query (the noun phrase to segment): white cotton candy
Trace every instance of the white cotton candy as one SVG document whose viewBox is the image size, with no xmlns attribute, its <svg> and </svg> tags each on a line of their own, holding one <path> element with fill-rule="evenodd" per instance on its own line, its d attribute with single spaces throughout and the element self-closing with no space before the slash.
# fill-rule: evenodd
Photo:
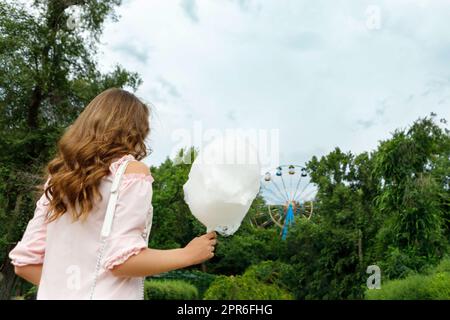
<svg viewBox="0 0 450 320">
<path fill-rule="evenodd" d="M 260 188 L 260 166 L 256 149 L 242 136 L 229 134 L 213 141 L 200 151 L 192 166 L 188 180 L 184 187 L 185 200 L 194 216 L 206 227 L 208 232 L 213 230 L 227 236 L 236 232 L 249 209 Z"/>
</svg>

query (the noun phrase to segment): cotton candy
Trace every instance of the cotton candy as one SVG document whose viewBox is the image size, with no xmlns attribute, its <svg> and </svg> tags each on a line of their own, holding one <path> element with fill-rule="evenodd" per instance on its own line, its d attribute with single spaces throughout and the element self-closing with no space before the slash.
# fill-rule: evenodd
<svg viewBox="0 0 450 320">
<path fill-rule="evenodd" d="M 256 149 L 249 142 L 246 138 L 238 135 L 228 135 L 217 138 L 200 151 L 192 165 L 188 180 L 184 187 L 185 200 L 194 216 L 206 227 L 208 232 L 213 230 L 223 235 L 228 236 L 236 232 L 249 209 L 260 188 L 260 166 Z"/>
</svg>

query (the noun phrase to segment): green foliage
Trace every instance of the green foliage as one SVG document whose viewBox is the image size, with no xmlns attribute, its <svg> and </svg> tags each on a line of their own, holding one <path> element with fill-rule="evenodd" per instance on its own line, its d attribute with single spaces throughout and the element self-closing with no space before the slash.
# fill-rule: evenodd
<svg viewBox="0 0 450 320">
<path fill-rule="evenodd" d="M 69 1 L 51 0 L 47 1 L 33 1 L 33 11 L 18 3 L 11 4 L 3 0 L 0 12 L 0 62 L 0 89 L 1 123 L 10 129 L 37 129 L 42 125 L 61 126 L 65 127 L 75 119 L 87 102 L 102 90 L 110 86 L 130 86 L 136 89 L 140 82 L 137 74 L 127 72 L 119 67 L 110 74 L 101 74 L 96 68 L 97 42 L 105 20 L 114 16 L 114 8 L 120 4 L 121 0 L 103 0 L 87 2 L 79 0 Z M 81 14 L 80 25 L 72 29 L 67 26 L 70 11 L 77 4 Z"/>
<path fill-rule="evenodd" d="M 374 289 L 366 292 L 367 299 L 372 300 L 423 300 L 432 299 L 426 287 L 427 285 L 427 278 L 423 276 L 413 275 L 401 280 L 393 280 L 385 284 L 382 284 L 382 289 L 378 290 Z"/>
<path fill-rule="evenodd" d="M 288 292 L 280 288 L 274 284 L 266 284 L 250 276 L 219 276 L 211 285 L 205 294 L 204 299 L 207 300 L 280 300 L 292 300 L 293 296 Z"/>
<path fill-rule="evenodd" d="M 279 230 L 272 228 L 266 229 L 253 227 L 244 225 L 236 234 L 230 237 L 219 237 L 218 243 L 216 249 L 215 257 L 211 261 L 207 263 L 208 270 L 215 273 L 233 275 L 243 273 L 249 266 L 265 260 L 276 260 L 279 254 L 282 243 L 279 236 Z"/>
<path fill-rule="evenodd" d="M 444 259 L 438 266 L 427 273 L 421 274 L 412 274 L 403 279 L 392 280 L 382 284 L 381 289 L 377 290 L 375 289 L 366 291 L 366 299 L 375 300 L 450 300 L 450 259 Z"/>
<path fill-rule="evenodd" d="M 286 241 L 281 241 L 278 229 L 271 227 L 266 229 L 254 227 L 257 213 L 264 210 L 265 202 L 260 198 L 256 199 L 240 230 L 230 238 L 219 237 L 215 258 L 205 264 L 210 273 L 232 276 L 216 278 L 204 295 L 205 299 L 257 299 L 294 297 L 298 299 L 359 299 L 365 296 L 367 275 L 365 271 L 368 265 L 376 264 L 381 267 L 383 279 L 404 279 L 385 282 L 381 291 L 370 291 L 370 295 L 383 294 L 390 296 L 423 299 L 446 297 L 447 287 L 441 284 L 448 280 L 447 270 L 436 271 L 432 274 L 418 275 L 417 272 L 425 272 L 445 254 L 449 241 L 449 178 L 449 135 L 428 119 L 420 119 L 409 130 L 397 131 L 391 139 L 380 143 L 380 147 L 372 153 L 353 154 L 343 152 L 338 148 L 319 159 L 314 157 L 306 164 L 312 180 L 319 187 L 315 202 L 315 212 L 311 221 L 297 216 Z M 161 208 L 159 227 L 155 229 L 154 243 L 165 247 L 180 246 L 203 230 L 192 217 L 182 199 L 182 186 L 186 180 L 190 167 L 178 160 L 189 154 L 182 150 L 177 161 L 168 160 L 159 167 L 154 169 L 161 183 L 156 186 L 155 208 Z M 416 296 L 407 295 L 407 291 L 415 289 Z"/>
<path fill-rule="evenodd" d="M 432 272 L 438 273 L 442 272 L 446 273 L 450 273 L 450 257 L 447 256 L 447 257 L 441 260 L 439 264 L 431 269 L 428 273 L 434 273 Z"/>
<path fill-rule="evenodd" d="M 418 257 L 412 249 L 400 249 L 392 245 L 391 244 L 383 255 L 385 258 L 378 263 L 379 267 L 383 270 L 383 275 L 389 279 L 403 278 L 416 272 L 423 271 L 425 266 L 427 266 L 425 258 Z"/>
<path fill-rule="evenodd" d="M 144 286 L 145 300 L 193 300 L 198 299 L 199 296 L 197 288 L 193 285 L 181 280 L 146 280 Z"/>
<path fill-rule="evenodd" d="M 38 288 L 37 286 L 32 286 L 26 293 L 24 296 L 24 300 L 36 300 Z"/>
<path fill-rule="evenodd" d="M 391 139 L 381 142 L 374 158 L 375 162 L 374 173 L 383 178 L 383 187 L 380 193 L 375 199 L 377 210 L 386 217 L 381 228 L 382 235 L 378 236 L 377 249 L 377 254 L 381 259 L 392 260 L 390 256 L 391 252 L 410 255 L 402 260 L 408 264 L 404 267 L 418 271 L 430 263 L 436 263 L 445 253 L 448 247 L 449 234 L 448 211 L 449 194 L 448 181 L 450 146 L 450 138 L 447 131 L 443 130 L 429 118 L 417 120 L 408 130 L 397 130 Z M 389 278 L 400 276 L 401 272 L 391 272 L 387 269 Z M 396 247 L 399 251 L 392 251 L 392 246 Z"/>
<path fill-rule="evenodd" d="M 294 279 L 295 268 L 291 265 L 284 263 L 280 261 L 272 261 L 268 260 L 251 266 L 245 271 L 244 276 L 252 277 L 261 282 L 268 284 L 274 284 L 283 289 L 290 292 L 294 292 L 297 288 L 297 284 Z"/>
<path fill-rule="evenodd" d="M 318 186 L 318 191 L 315 201 L 315 216 L 310 221 L 303 218 L 297 218 L 288 235 L 285 248 L 280 256 L 283 261 L 292 265 L 296 272 L 292 272 L 292 282 L 297 284 L 292 291 L 298 299 L 352 299 L 362 297 L 364 290 L 362 286 L 364 275 L 365 267 L 372 262 L 374 254 L 372 249 L 375 237 L 381 224 L 382 218 L 374 208 L 372 199 L 378 194 L 380 187 L 380 178 L 372 174 L 374 164 L 372 156 L 366 152 L 356 156 L 350 153 L 343 153 L 338 147 L 329 154 L 319 159 L 314 157 L 307 164 L 307 169 L 311 177 L 311 181 Z"/>
<path fill-rule="evenodd" d="M 199 298 L 203 298 L 205 292 L 217 276 L 216 275 L 196 270 L 176 270 L 155 276 L 151 278 L 165 280 L 181 280 L 185 282 L 189 283 L 193 285 L 197 288 L 199 294 Z"/>
<path fill-rule="evenodd" d="M 292 291 L 297 299 L 348 299 L 361 297 L 363 293 L 362 285 L 365 277 L 363 268 L 358 257 L 357 240 L 353 234 L 337 228 L 331 229 L 325 224 L 303 219 L 296 219 L 295 223 L 291 229 L 286 241 L 286 246 L 281 254 L 281 260 L 291 265 L 293 269 L 291 273 Z"/>
</svg>

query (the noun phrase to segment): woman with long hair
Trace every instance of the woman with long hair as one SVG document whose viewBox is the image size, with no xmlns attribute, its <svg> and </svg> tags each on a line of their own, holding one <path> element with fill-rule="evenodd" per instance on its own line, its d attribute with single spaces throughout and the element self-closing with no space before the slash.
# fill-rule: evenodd
<svg viewBox="0 0 450 320">
<path fill-rule="evenodd" d="M 38 286 L 37 299 L 143 299 L 143 280 L 148 276 L 200 263 L 212 258 L 217 235 L 213 232 L 195 238 L 184 248 L 168 250 L 159 250 L 148 248 L 148 237 L 150 232 L 153 210 L 151 203 L 153 179 L 147 166 L 140 161 L 147 155 L 145 140 L 150 131 L 148 107 L 133 94 L 121 89 L 112 88 L 103 92 L 93 99 L 59 140 L 56 157 L 47 164 L 47 178 L 42 196 L 37 202 L 34 217 L 30 220 L 22 239 L 9 254 L 17 275 Z"/>
</svg>

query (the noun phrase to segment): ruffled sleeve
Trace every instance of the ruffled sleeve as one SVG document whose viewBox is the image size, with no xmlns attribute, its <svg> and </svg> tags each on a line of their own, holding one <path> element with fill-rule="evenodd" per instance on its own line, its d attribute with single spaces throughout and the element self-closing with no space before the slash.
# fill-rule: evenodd
<svg viewBox="0 0 450 320">
<path fill-rule="evenodd" d="M 151 175 L 139 174 L 124 174 L 119 189 L 119 193 L 111 233 L 106 242 L 104 251 L 102 264 L 105 269 L 113 269 L 114 267 L 123 263 L 132 256 L 138 254 L 142 249 L 147 248 L 147 235 L 150 230 L 147 229 L 151 223 L 152 211 L 151 199 L 152 197 L 152 185 L 153 179 Z M 125 161 L 127 156 L 116 162 L 119 164 L 114 163 L 111 168 L 114 173 L 122 161 Z M 132 155 L 129 160 L 133 160 Z"/>
<path fill-rule="evenodd" d="M 46 238 L 47 224 L 46 220 L 47 216 L 49 202 L 44 193 L 37 202 L 35 212 L 33 217 L 29 222 L 22 238 L 15 247 L 9 254 L 12 264 L 16 266 L 23 266 L 33 264 L 42 264 L 44 260 L 46 244 Z M 49 179 L 46 180 L 45 187 L 48 185 Z"/>
</svg>

